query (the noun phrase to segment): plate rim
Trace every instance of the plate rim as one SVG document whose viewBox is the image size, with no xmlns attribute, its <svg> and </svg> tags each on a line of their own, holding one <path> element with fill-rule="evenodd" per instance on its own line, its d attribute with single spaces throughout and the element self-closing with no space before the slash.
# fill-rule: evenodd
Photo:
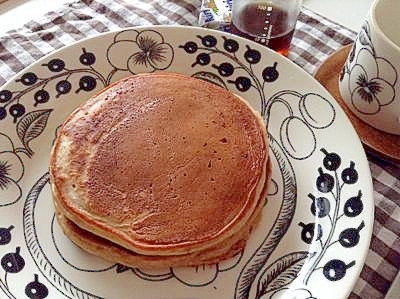
<svg viewBox="0 0 400 299">
<path fill-rule="evenodd" d="M 216 34 L 220 36 L 231 36 L 232 38 L 241 40 L 245 44 L 254 45 L 258 48 L 260 48 L 258 44 L 254 42 L 228 32 L 223 32 L 218 30 L 200 27 L 184 25 L 142 25 L 130 27 L 119 28 L 85 37 L 69 45 L 65 45 L 46 54 L 31 64 L 25 67 L 7 80 L 0 88 L 0 91 L 4 89 L 29 69 L 35 68 L 50 57 L 56 55 L 61 52 L 67 51 L 69 48 L 76 47 L 77 44 L 83 44 L 89 41 L 102 38 L 106 36 L 111 36 L 122 31 L 131 30 L 161 29 L 166 30 L 175 30 L 173 29 L 201 32 L 212 34 Z M 359 156 L 358 164 L 362 162 L 369 170 L 369 162 L 367 158 L 365 150 L 362 145 L 362 143 L 353 125 L 343 109 L 335 100 L 333 96 L 313 75 L 309 73 L 300 66 L 288 58 L 284 57 L 268 48 L 263 47 L 263 51 L 286 62 L 299 71 L 310 80 L 314 81 L 318 86 L 318 92 L 324 92 L 324 96 L 328 98 L 331 103 L 334 103 L 335 109 L 341 111 L 347 123 L 341 125 L 347 129 L 351 128 L 353 137 L 352 138 L 353 141 L 359 143 L 362 156 Z M 364 262 L 357 267 L 356 275 L 352 276 L 351 288 L 348 289 L 347 296 L 350 294 L 354 287 L 365 264 L 366 258 L 369 251 L 369 244 L 368 247 L 363 249 L 361 261 Z M 367 244 L 371 243 L 374 221 L 374 212 L 375 208 L 372 202 L 369 214 L 368 223 L 366 223 L 365 230 L 368 240 Z M 368 182 L 364 181 L 364 188 L 371 196 L 372 201 L 373 199 L 373 184 L 371 171 L 368 172 Z"/>
</svg>

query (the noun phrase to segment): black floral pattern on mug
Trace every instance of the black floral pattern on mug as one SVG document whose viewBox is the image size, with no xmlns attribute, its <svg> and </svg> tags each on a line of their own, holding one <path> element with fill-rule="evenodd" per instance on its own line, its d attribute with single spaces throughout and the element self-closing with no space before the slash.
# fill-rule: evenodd
<svg viewBox="0 0 400 299">
<path fill-rule="evenodd" d="M 398 77 L 397 72 L 393 65 L 386 59 L 377 55 L 371 39 L 368 21 L 363 26 L 350 53 L 349 59 L 344 71 L 348 73 L 348 82 L 352 105 L 358 112 L 367 115 L 371 115 L 376 114 L 380 111 L 382 106 L 388 105 L 394 101 L 395 97 L 395 85 Z M 357 52 L 357 47 L 361 48 Z"/>
</svg>

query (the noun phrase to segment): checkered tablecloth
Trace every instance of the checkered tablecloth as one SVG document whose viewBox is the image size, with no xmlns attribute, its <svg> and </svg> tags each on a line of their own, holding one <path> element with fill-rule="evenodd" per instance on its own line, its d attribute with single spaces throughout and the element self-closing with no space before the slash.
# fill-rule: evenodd
<svg viewBox="0 0 400 299">
<path fill-rule="evenodd" d="M 56 11 L 48 12 L 39 19 L 30 21 L 22 28 L 17 28 L 0 37 L 0 86 L 17 73 L 46 54 L 88 36 L 122 27 L 156 24 L 170 24 L 197 25 L 201 0 L 131 0 L 127 3 L 121 0 L 84 0 L 72 2 Z M 400 263 L 400 165 L 383 159 L 378 156 L 368 152 L 368 157 L 373 178 L 375 207 L 375 220 L 372 240 L 365 265 L 358 281 L 349 298 L 384 298 L 392 282 L 399 271 Z M 309 73 L 313 73 L 322 62 L 331 54 L 344 45 L 352 42 L 357 33 L 303 8 L 298 22 L 290 53 L 289 58 L 302 67 Z"/>
</svg>

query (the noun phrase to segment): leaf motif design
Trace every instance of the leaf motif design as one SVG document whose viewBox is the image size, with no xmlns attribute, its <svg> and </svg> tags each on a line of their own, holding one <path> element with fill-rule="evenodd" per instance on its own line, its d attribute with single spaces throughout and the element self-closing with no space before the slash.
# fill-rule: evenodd
<svg viewBox="0 0 400 299">
<path fill-rule="evenodd" d="M 361 31 L 359 34 L 359 39 L 361 44 L 367 46 L 369 46 L 371 43 L 369 39 L 369 36 L 368 36 L 366 31 Z"/>
<path fill-rule="evenodd" d="M 33 153 L 29 146 L 30 141 L 36 138 L 42 133 L 45 128 L 52 109 L 47 109 L 45 110 L 39 110 L 33 111 L 27 114 L 19 120 L 16 127 L 17 133 L 19 138 L 26 149 L 31 156 Z"/>
<path fill-rule="evenodd" d="M 359 38 L 362 45 L 372 46 L 370 34 L 369 26 L 368 22 L 365 22 L 362 27 L 361 31 L 359 33 Z"/>
<path fill-rule="evenodd" d="M 297 252 L 290 253 L 282 257 L 275 261 L 263 271 L 259 279 L 257 287 L 257 298 L 261 297 L 267 293 L 277 290 L 287 285 L 293 281 L 297 277 L 300 270 L 304 264 L 306 259 L 311 255 L 308 251 L 301 251 Z"/>
<path fill-rule="evenodd" d="M 218 86 L 227 90 L 228 90 L 228 88 L 226 84 L 221 77 L 211 72 L 200 71 L 192 75 L 192 77 L 203 80 L 207 82 L 212 83 Z"/>
<path fill-rule="evenodd" d="M 284 183 L 283 188 L 283 197 L 280 209 L 274 224 L 263 241 L 242 269 L 237 280 L 235 291 L 235 299 L 248 299 L 252 286 L 255 281 L 258 274 L 264 266 L 288 230 L 292 222 L 296 208 L 297 194 L 297 185 L 294 170 L 287 155 L 281 146 L 271 134 L 268 134 L 270 143 L 270 149 L 276 158 L 282 175 L 282 179 Z"/>
</svg>

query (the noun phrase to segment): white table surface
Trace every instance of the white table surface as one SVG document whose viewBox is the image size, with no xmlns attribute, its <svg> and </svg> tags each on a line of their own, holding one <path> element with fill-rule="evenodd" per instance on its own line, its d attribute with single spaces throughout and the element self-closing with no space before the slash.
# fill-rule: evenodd
<svg viewBox="0 0 400 299">
<path fill-rule="evenodd" d="M 360 29 L 366 15 L 370 6 L 374 0 L 303 0 L 305 7 L 310 9 L 355 31 Z M 50 11 L 58 8 L 63 4 L 72 0 L 8 0 L 0 4 L 0 36 L 9 30 L 18 28 L 30 20 L 39 18 L 44 11 Z M 386 298 L 389 299 L 399 298 L 400 290 L 400 282 L 397 278 L 398 283 L 393 285 Z"/>
</svg>

